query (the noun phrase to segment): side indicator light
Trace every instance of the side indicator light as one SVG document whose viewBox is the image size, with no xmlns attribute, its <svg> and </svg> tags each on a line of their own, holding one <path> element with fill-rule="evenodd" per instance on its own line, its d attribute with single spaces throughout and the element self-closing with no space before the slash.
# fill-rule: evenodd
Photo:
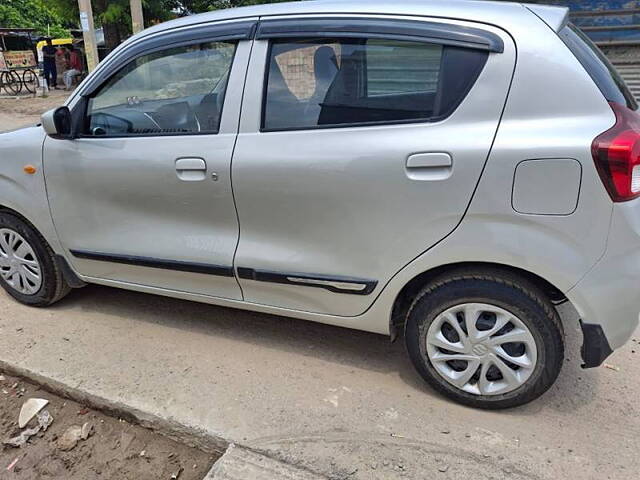
<svg viewBox="0 0 640 480">
<path fill-rule="evenodd" d="M 36 173 L 37 171 L 36 167 L 35 167 L 32 165 L 26 165 L 25 167 L 24 165 L 23 171 L 27 174 L 32 175 Z"/>
</svg>

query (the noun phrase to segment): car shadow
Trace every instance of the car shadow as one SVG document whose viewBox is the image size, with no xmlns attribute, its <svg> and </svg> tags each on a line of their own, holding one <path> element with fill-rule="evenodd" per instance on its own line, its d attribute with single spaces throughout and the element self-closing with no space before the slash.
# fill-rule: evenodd
<svg viewBox="0 0 640 480">
<path fill-rule="evenodd" d="M 95 285 L 73 291 L 67 298 L 49 308 L 61 311 L 79 309 L 158 325 L 169 328 L 229 339 L 247 344 L 275 349 L 334 363 L 385 374 L 396 374 L 413 391 L 435 397 L 441 396 L 425 383 L 412 366 L 401 339 L 392 344 L 387 336 L 286 317 L 236 309 Z M 562 413 L 570 413 L 591 402 L 597 389 L 598 376 L 595 370 L 584 370 L 580 368 L 580 343 L 582 339 L 575 312 L 565 307 L 559 309 L 565 325 L 565 333 L 567 337 L 566 360 L 557 382 L 543 397 L 527 405 L 504 411 L 505 415 L 534 415 L 544 409 L 550 408 Z"/>
</svg>

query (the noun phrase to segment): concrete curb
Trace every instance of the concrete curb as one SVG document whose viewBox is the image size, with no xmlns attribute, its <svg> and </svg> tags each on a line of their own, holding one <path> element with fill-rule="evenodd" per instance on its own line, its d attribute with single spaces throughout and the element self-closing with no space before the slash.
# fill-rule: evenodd
<svg viewBox="0 0 640 480">
<path fill-rule="evenodd" d="M 326 477 L 292 466 L 246 448 L 231 444 L 224 455 L 216 462 L 203 480 L 326 480 Z"/>
<path fill-rule="evenodd" d="M 10 375 L 21 377 L 36 383 L 43 389 L 58 396 L 72 400 L 91 408 L 141 426 L 184 444 L 199 449 L 208 453 L 214 453 L 222 456 L 227 450 L 229 442 L 222 438 L 216 437 L 200 429 L 183 425 L 169 418 L 165 418 L 139 410 L 122 403 L 111 401 L 102 397 L 85 392 L 79 389 L 49 378 L 24 368 L 16 366 L 0 360 L 0 369 Z"/>
</svg>

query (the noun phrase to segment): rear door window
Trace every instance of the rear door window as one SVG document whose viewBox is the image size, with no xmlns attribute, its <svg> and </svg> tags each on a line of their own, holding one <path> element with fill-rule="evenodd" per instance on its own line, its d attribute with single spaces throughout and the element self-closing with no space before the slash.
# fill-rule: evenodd
<svg viewBox="0 0 640 480">
<path fill-rule="evenodd" d="M 290 40 L 274 40 L 270 47 L 262 123 L 262 131 L 303 129 L 415 122 L 434 122 L 445 118 L 451 114 L 467 94 L 485 65 L 489 53 L 485 51 L 435 44 L 392 39 L 368 38 L 315 38 Z"/>
<path fill-rule="evenodd" d="M 622 79 L 613 66 L 606 57 L 594 43 L 581 31 L 575 25 L 569 24 L 559 32 L 560 37 L 583 66 L 601 91 L 607 101 L 624 105 L 635 111 L 638 107 L 637 103 Z"/>
</svg>

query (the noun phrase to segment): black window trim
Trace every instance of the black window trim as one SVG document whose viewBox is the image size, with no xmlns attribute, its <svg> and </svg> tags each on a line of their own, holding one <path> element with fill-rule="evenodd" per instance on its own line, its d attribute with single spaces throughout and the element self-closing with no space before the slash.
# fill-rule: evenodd
<svg viewBox="0 0 640 480">
<path fill-rule="evenodd" d="M 122 134 L 92 135 L 84 132 L 87 126 L 86 123 L 88 118 L 87 113 L 89 105 L 89 100 L 95 97 L 104 88 L 111 78 L 124 68 L 132 61 L 143 56 L 166 50 L 200 44 L 216 42 L 235 42 L 233 55 L 231 59 L 229 73 L 233 67 L 236 58 L 238 46 L 236 38 L 210 37 L 205 36 L 201 38 L 192 37 L 188 40 L 170 44 L 163 44 L 159 46 L 151 47 L 147 50 L 141 50 L 135 55 L 128 58 L 127 61 L 120 63 L 118 69 L 113 71 L 102 83 L 89 94 L 83 92 L 80 97 L 80 100 L 73 109 L 72 114 L 76 131 L 75 138 L 92 139 L 133 138 L 164 137 L 172 137 L 210 135 L 218 135 L 220 128 L 220 123 L 215 130 L 209 130 L 202 132 L 154 132 L 138 134 Z M 227 74 L 225 90 L 225 95 L 219 115 L 221 120 L 223 114 L 226 101 L 226 94 L 230 78 Z"/>
<path fill-rule="evenodd" d="M 321 38 L 325 37 L 336 38 L 344 37 L 353 38 L 379 38 L 430 43 L 476 49 L 497 53 L 504 53 L 504 43 L 501 37 L 495 33 L 479 28 L 453 24 L 427 21 L 376 18 L 324 17 L 314 17 L 310 18 L 264 19 L 259 22 L 255 36 L 257 40 L 308 37 Z"/>
<path fill-rule="evenodd" d="M 271 133 L 301 131 L 309 131 L 381 126 L 408 125 L 421 125 L 434 124 L 445 120 L 451 116 L 459 107 L 466 98 L 473 87 L 475 85 L 487 62 L 485 61 L 477 73 L 475 79 L 464 92 L 460 99 L 451 112 L 441 115 L 423 118 L 418 118 L 403 120 L 388 120 L 334 124 L 317 125 L 294 127 L 280 127 L 266 128 L 266 112 L 268 85 L 270 66 L 270 62 L 272 58 L 272 50 L 275 40 L 292 40 L 296 39 L 303 40 L 323 40 L 328 41 L 332 39 L 337 40 L 353 37 L 347 36 L 308 37 L 307 35 L 297 35 L 283 38 L 277 37 L 270 39 L 268 47 L 264 71 L 259 132 L 262 133 Z M 404 39 L 384 37 L 375 37 L 384 39 L 411 41 L 405 37 Z M 355 37 L 363 40 L 374 37 Z M 440 62 L 443 62 L 445 57 L 444 51 Z M 437 45 L 440 43 L 428 42 L 423 42 Z M 440 88 L 441 79 L 438 80 L 438 88 Z M 442 45 L 445 47 L 450 45 Z"/>
<path fill-rule="evenodd" d="M 590 59 L 586 58 L 576 51 L 575 47 L 586 48 L 594 59 L 599 62 L 601 67 L 605 69 L 610 76 L 609 80 L 614 84 L 616 89 L 620 96 L 624 98 L 627 108 L 636 111 L 639 107 L 638 103 L 626 84 L 619 74 L 601 50 L 595 45 L 591 39 L 587 36 L 575 25 L 568 21 L 566 21 L 562 28 L 557 33 L 559 37 L 582 66 L 607 101 L 614 101 L 608 94 L 609 86 L 594 71 L 593 67 L 589 62 Z M 584 45 L 576 45 L 568 33 L 573 33 Z"/>
</svg>

